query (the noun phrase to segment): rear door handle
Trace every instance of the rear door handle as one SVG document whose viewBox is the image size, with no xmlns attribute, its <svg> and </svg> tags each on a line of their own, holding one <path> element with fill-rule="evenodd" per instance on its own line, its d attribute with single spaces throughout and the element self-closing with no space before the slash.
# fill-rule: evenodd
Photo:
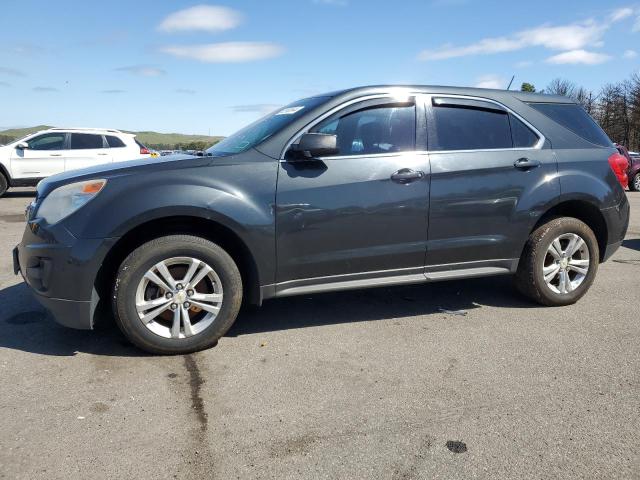
<svg viewBox="0 0 640 480">
<path fill-rule="evenodd" d="M 60 157 L 63 155 L 61 154 L 53 154 L 53 153 L 49 155 L 52 157 Z"/>
<path fill-rule="evenodd" d="M 105 156 L 109 154 L 105 153 L 98 153 L 97 155 L 101 156 Z"/>
<path fill-rule="evenodd" d="M 541 166 L 541 162 L 538 160 L 526 158 L 520 158 L 514 162 L 514 167 L 520 169 L 529 169 Z"/>
<path fill-rule="evenodd" d="M 405 168 L 397 171 L 391 175 L 391 180 L 398 183 L 405 184 L 410 183 L 423 177 L 425 172 L 419 171 L 415 171 L 411 169 Z"/>
</svg>

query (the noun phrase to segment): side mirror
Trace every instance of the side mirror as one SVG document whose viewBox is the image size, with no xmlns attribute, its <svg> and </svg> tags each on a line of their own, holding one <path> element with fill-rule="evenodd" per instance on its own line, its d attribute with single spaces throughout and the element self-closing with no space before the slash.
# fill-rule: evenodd
<svg viewBox="0 0 640 480">
<path fill-rule="evenodd" d="M 288 159 L 294 161 L 305 161 L 312 160 L 318 157 L 334 155 L 340 152 L 337 146 L 337 135 L 314 133 L 307 133 L 302 135 L 298 144 L 293 146 L 289 152 Z"/>
<path fill-rule="evenodd" d="M 16 145 L 16 148 L 21 150 L 28 149 L 29 147 L 27 142 L 21 142 Z"/>
</svg>

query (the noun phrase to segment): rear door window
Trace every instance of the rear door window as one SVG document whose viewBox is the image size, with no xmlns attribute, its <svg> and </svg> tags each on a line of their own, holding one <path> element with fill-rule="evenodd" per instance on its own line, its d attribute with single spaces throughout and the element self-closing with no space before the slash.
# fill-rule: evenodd
<svg viewBox="0 0 640 480">
<path fill-rule="evenodd" d="M 594 144 L 605 147 L 609 147 L 613 144 L 606 134 L 591 117 L 580 105 L 574 104 L 550 103 L 529 103 L 530 106 L 553 120 L 582 138 Z"/>
<path fill-rule="evenodd" d="M 434 102 L 433 107 L 434 124 L 430 130 L 430 136 L 429 140 L 430 150 L 439 151 L 496 149 L 513 148 L 513 142 L 510 125 L 509 114 L 505 111 L 492 108 L 487 103 L 487 109 L 480 106 L 445 104 L 438 104 Z M 484 102 L 473 102 L 479 104 Z"/>
<path fill-rule="evenodd" d="M 91 134 L 77 133 L 71 133 L 71 149 L 99 149 L 104 148 L 103 139 L 102 135 Z"/>
</svg>

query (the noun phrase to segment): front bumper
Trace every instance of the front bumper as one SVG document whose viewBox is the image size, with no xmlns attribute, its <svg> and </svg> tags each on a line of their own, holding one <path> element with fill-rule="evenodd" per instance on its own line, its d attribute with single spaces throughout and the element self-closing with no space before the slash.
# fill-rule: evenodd
<svg viewBox="0 0 640 480">
<path fill-rule="evenodd" d="M 33 291 L 37 300 L 50 312 L 58 323 L 68 327 L 80 329 L 92 329 L 94 316 L 99 297 L 95 289 L 95 282 L 104 258 L 117 239 L 78 239 L 61 225 L 48 226 L 38 220 L 28 221 L 21 243 L 13 251 L 14 272 L 21 274 L 27 284 Z"/>
</svg>

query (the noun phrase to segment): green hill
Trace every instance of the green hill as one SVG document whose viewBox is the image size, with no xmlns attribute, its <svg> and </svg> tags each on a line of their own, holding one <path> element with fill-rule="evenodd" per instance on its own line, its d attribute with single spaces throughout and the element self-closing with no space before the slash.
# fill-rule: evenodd
<svg viewBox="0 0 640 480">
<path fill-rule="evenodd" d="M 199 150 L 207 148 L 224 138 L 220 136 L 191 135 L 176 133 L 162 133 L 150 131 L 141 131 L 139 132 L 127 132 L 134 134 L 140 142 L 151 148 L 158 149 L 195 149 Z M 41 125 L 32 127 L 11 129 L 0 131 L 0 144 L 5 144 L 29 134 L 40 130 L 44 130 L 53 127 L 45 125 Z"/>
</svg>

